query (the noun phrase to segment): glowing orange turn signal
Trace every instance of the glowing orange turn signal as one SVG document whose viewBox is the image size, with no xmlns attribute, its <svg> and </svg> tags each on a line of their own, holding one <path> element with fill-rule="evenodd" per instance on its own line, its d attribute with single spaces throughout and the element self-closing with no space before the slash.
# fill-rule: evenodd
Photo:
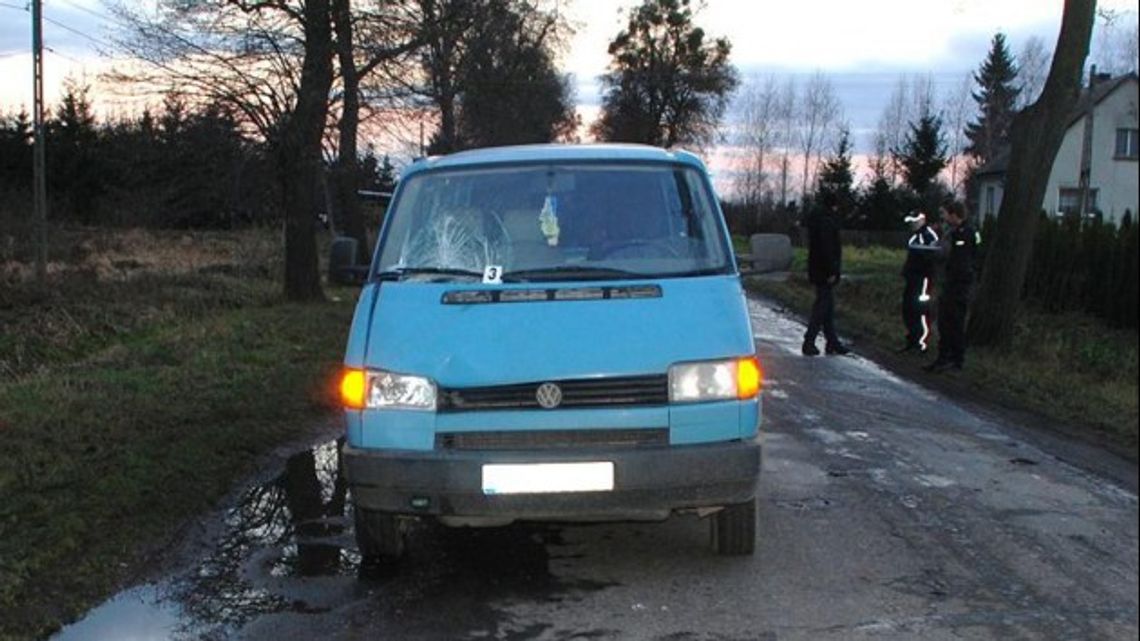
<svg viewBox="0 0 1140 641">
<path fill-rule="evenodd" d="M 365 396 L 366 378 L 364 370 L 354 369 L 346 369 L 343 374 L 340 385 L 340 391 L 341 401 L 344 407 L 352 409 L 363 409 L 365 405 Z"/>
<path fill-rule="evenodd" d="M 762 385 L 763 375 L 758 359 L 754 357 L 748 357 L 737 360 L 737 385 L 738 399 L 743 400 L 754 398 L 759 392 Z"/>
</svg>

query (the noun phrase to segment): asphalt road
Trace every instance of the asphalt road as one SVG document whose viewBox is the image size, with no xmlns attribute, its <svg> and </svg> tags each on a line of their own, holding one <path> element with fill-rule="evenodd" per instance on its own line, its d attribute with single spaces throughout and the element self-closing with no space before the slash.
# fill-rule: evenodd
<svg viewBox="0 0 1140 641">
<path fill-rule="evenodd" d="M 756 302 L 751 306 L 767 379 L 764 400 L 765 453 L 757 553 L 751 558 L 720 558 L 709 551 L 707 522 L 680 516 L 662 524 L 530 525 L 475 531 L 418 527 L 408 558 L 399 568 L 362 569 L 354 548 L 332 441 L 299 453 L 245 491 L 198 536 L 211 542 L 177 562 L 179 569 L 121 594 L 62 632 L 59 639 L 486 639 L 539 640 L 640 639 L 667 641 L 924 639 L 1079 640 L 1136 639 L 1138 630 L 1138 497 L 1127 487 L 1065 462 L 1023 436 L 1031 431 L 899 379 L 862 357 L 799 357 L 801 326 Z"/>
</svg>

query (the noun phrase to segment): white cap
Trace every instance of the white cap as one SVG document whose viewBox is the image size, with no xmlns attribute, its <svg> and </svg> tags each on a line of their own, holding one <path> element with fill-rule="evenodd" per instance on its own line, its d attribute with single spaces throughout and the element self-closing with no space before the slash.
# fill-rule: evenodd
<svg viewBox="0 0 1140 641">
<path fill-rule="evenodd" d="M 911 224 L 925 222 L 926 218 L 924 213 L 920 212 L 916 212 L 903 218 L 905 223 Z"/>
</svg>

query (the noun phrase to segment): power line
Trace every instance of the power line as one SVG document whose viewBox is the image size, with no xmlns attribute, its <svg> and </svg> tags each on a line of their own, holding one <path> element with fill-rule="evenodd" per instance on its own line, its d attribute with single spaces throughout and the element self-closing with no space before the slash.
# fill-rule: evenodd
<svg viewBox="0 0 1140 641">
<path fill-rule="evenodd" d="M 51 47 L 44 46 L 44 50 L 49 52 L 57 56 L 61 57 L 79 65 L 86 66 L 87 63 L 72 56 L 63 53 Z"/>
<path fill-rule="evenodd" d="M 87 40 L 97 45 L 105 47 L 110 46 L 106 42 L 102 40 L 51 17 L 44 15 L 42 20 L 55 26 Z M 8 2 L 0 1 L 0 7 L 26 12 L 30 10 L 27 6 L 21 6 Z M 99 16 L 96 12 L 87 10 L 94 15 Z M 77 5 L 72 5 L 78 8 L 86 9 Z M 104 17 L 103 19 L 109 19 Z"/>
<path fill-rule="evenodd" d="M 43 16 L 43 20 L 57 27 L 84 38 L 97 45 L 105 47 L 109 45 L 108 44 L 97 38 L 52 18 L 47 16 Z"/>
<path fill-rule="evenodd" d="M 107 22 L 115 22 L 113 18 L 78 3 L 73 0 L 62 0 L 62 2 L 75 9 L 83 12 Z"/>
</svg>

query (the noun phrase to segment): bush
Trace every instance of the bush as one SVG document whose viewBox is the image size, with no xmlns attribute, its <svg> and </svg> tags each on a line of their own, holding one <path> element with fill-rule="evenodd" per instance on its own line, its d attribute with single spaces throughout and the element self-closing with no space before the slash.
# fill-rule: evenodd
<svg viewBox="0 0 1140 641">
<path fill-rule="evenodd" d="M 769 199 L 756 204 L 722 201 L 721 206 L 728 228 L 732 234 L 746 237 L 758 233 L 788 234 L 794 239 L 798 238 L 800 213 L 794 204 L 781 206 Z"/>
<path fill-rule="evenodd" d="M 1133 328 L 1138 327 L 1138 245 L 1137 226 L 1129 224 L 1118 228 L 1095 219 L 1084 222 L 1073 218 L 1055 219 L 1044 217 L 1039 222 L 1033 254 L 1026 280 L 1025 299 L 1041 309 L 1051 312 L 1082 311 L 1095 315 L 1115 326 Z"/>
</svg>

